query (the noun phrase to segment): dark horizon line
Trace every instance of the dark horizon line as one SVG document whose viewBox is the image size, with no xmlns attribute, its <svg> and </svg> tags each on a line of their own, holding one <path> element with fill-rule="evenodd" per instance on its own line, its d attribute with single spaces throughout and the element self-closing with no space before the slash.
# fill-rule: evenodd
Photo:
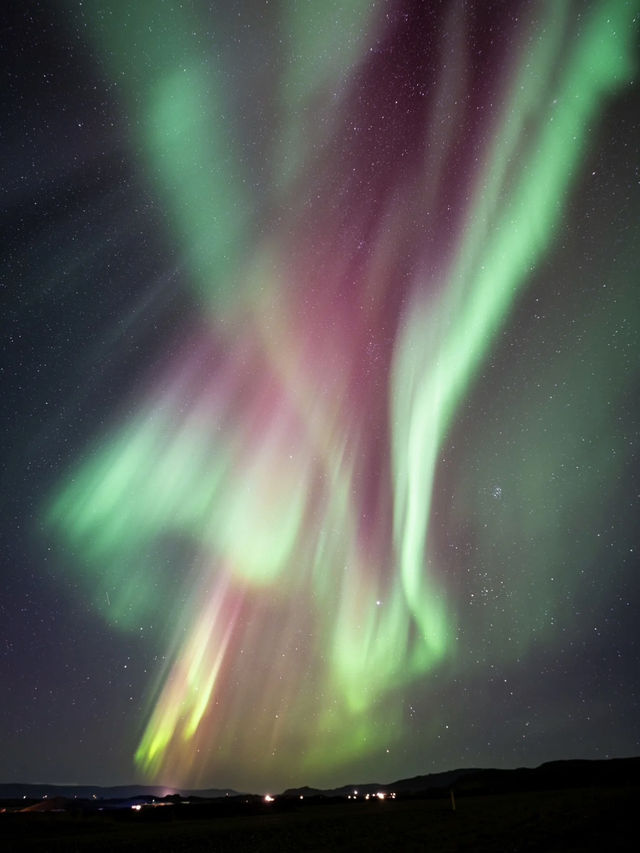
<svg viewBox="0 0 640 853">
<path fill-rule="evenodd" d="M 288 786 L 281 791 L 280 795 L 288 791 L 296 791 L 302 789 L 308 789 L 319 793 L 337 791 L 352 787 L 376 786 L 382 788 L 421 779 L 471 772 L 475 773 L 486 771 L 512 772 L 520 770 L 538 770 L 544 766 L 562 764 L 590 764 L 640 760 L 640 755 L 630 755 L 588 759 L 578 758 L 551 759 L 535 765 L 522 765 L 507 767 L 490 766 L 486 767 L 458 767 L 442 771 L 435 771 L 404 777 L 385 783 L 375 781 L 365 782 L 351 782 L 323 787 L 305 784 Z M 8 782 L 0 782 L 0 789 L 11 787 L 25 787 L 93 789 L 97 791 L 120 789 L 166 789 L 167 795 L 181 794 L 197 796 L 199 792 L 216 791 L 242 796 L 261 796 L 253 792 L 238 790 L 234 787 L 214 784 L 198 787 L 177 786 L 151 782 L 143 783 L 123 783 L 111 785 L 69 782 Z"/>
</svg>

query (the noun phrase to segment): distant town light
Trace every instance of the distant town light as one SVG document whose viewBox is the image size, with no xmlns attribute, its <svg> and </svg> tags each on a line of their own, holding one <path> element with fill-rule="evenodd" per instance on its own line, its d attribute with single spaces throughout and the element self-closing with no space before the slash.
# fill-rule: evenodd
<svg viewBox="0 0 640 853">
<path fill-rule="evenodd" d="M 270 795 L 271 794 L 266 794 L 264 797 L 264 802 L 269 803 L 274 802 L 275 798 Z"/>
</svg>

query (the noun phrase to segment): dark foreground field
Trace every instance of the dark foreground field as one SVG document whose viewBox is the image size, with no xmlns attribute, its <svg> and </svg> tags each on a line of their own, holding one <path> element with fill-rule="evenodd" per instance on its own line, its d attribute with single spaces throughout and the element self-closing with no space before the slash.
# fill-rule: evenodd
<svg viewBox="0 0 640 853">
<path fill-rule="evenodd" d="M 187 806 L 135 813 L 130 815 L 0 814 L 0 849 L 5 853 L 12 851 L 45 851 L 71 853 L 78 851 L 236 851 L 429 851 L 602 851 L 637 850 L 637 823 L 640 804 L 640 786 L 620 789 L 583 789 L 458 797 L 455 813 L 446 799 L 413 799 L 377 802 L 304 803 L 292 808 L 266 806 L 250 814 L 198 815 Z"/>
</svg>

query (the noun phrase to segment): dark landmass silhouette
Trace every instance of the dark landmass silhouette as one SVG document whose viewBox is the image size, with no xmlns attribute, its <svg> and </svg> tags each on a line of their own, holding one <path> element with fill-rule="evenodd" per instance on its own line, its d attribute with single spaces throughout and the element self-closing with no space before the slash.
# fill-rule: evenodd
<svg viewBox="0 0 640 853">
<path fill-rule="evenodd" d="M 463 768 L 384 783 L 370 782 L 349 784 L 329 789 L 322 789 L 305 786 L 285 789 L 277 798 L 344 798 L 356 791 L 361 795 L 392 792 L 404 796 L 414 796 L 453 789 L 458 793 L 475 794 L 592 786 L 637 784 L 640 777 L 640 757 L 597 760 L 566 760 L 547 762 L 535 768 L 500 769 L 486 768 Z M 238 797 L 257 796 L 229 788 L 183 789 L 160 785 L 127 785 L 107 787 L 82 785 L 60 785 L 24 783 L 0 783 L 0 800 L 59 798 L 90 800 L 111 800 L 139 798 L 165 798 L 172 795 L 203 800 Z"/>
<path fill-rule="evenodd" d="M 237 796 L 241 793 L 233 789 L 220 789 L 214 788 L 194 791 L 188 790 L 180 790 L 172 786 L 154 785 L 126 785 L 105 787 L 101 786 L 63 784 L 11 783 L 0 783 L 0 800 L 21 798 L 34 799 L 57 797 L 84 799 L 89 800 L 93 799 L 104 800 L 133 798 L 137 796 L 162 797 L 179 793 L 185 796 L 196 796 L 210 799 L 229 796 Z"/>
<path fill-rule="evenodd" d="M 306 787 L 286 789 L 280 796 L 285 797 L 313 796 L 320 797 L 345 797 L 351 795 L 356 791 L 361 795 L 391 792 L 409 794 L 415 794 L 449 787 L 463 777 L 480 773 L 487 772 L 477 768 L 466 768 L 419 776 L 408 779 L 404 779 L 385 784 L 372 782 L 344 785 L 336 788 L 326 789 L 319 789 Z"/>
<path fill-rule="evenodd" d="M 124 850 L 146 853 L 260 851 L 264 853 L 295 851 L 344 853 L 401 850 L 405 853 L 503 853 L 507 851 L 619 851 L 635 849 L 632 839 L 637 835 L 637 803 L 640 797 L 640 758 L 593 761 L 570 760 L 549 762 L 538 767 L 508 770 L 468 768 L 398 780 L 389 784 L 368 783 L 328 789 L 292 788 L 272 797 L 215 789 L 175 793 L 163 786 L 123 786 L 111 787 L 0 784 L 0 844 L 3 853 L 68 853 L 103 853 Z"/>
</svg>

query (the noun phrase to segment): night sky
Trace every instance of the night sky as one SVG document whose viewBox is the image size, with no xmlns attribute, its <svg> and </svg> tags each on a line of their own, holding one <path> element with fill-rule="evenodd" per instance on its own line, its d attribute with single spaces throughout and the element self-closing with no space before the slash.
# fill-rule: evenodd
<svg viewBox="0 0 640 853">
<path fill-rule="evenodd" d="M 533 766 L 552 759 L 621 757 L 640 754 L 640 468 L 640 110 L 638 30 L 640 1 L 218 0 L 214 2 L 78 1 L 16 4 L 2 27 L 1 380 L 0 781 L 96 784 L 152 783 L 259 791 L 394 779 L 463 766 Z"/>
</svg>

